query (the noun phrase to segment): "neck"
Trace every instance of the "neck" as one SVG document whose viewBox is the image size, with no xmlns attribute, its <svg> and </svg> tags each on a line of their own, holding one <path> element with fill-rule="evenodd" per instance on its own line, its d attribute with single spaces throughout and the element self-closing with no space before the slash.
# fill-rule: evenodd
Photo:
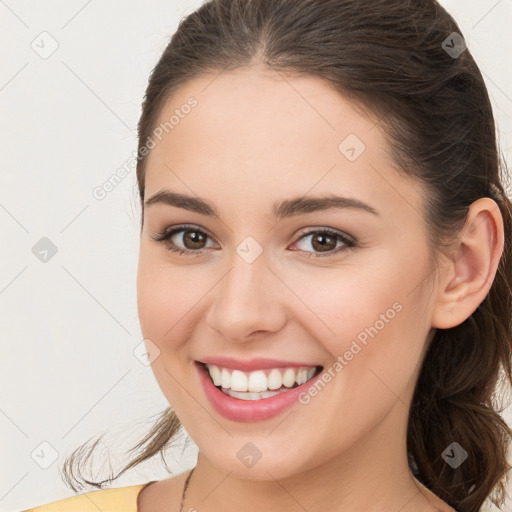
<svg viewBox="0 0 512 512">
<path fill-rule="evenodd" d="M 297 465 L 277 464 L 264 456 L 251 468 L 246 468 L 236 459 L 236 463 L 226 457 L 226 468 L 220 468 L 200 452 L 190 484 L 184 511 L 197 509 L 206 512 L 222 510 L 226 512 L 236 511 L 253 512 L 264 510 L 278 510 L 284 512 L 322 512 L 326 510 L 352 512 L 363 510 L 367 512 L 381 512 L 385 510 L 399 510 L 403 512 L 430 512 L 434 510 L 449 511 L 453 509 L 424 487 L 414 478 L 408 464 L 405 439 L 406 431 L 397 424 L 398 415 L 389 414 L 380 424 L 344 451 L 338 454 L 326 453 L 322 462 L 302 460 L 303 471 L 297 471 Z M 405 406 L 398 400 L 396 408 Z M 257 447 L 259 441 L 253 440 Z M 402 434 L 398 437 L 397 430 Z"/>
</svg>

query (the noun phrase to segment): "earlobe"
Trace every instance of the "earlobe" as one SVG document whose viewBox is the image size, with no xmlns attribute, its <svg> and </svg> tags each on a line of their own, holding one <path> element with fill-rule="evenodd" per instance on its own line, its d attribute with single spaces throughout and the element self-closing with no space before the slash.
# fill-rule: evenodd
<svg viewBox="0 0 512 512">
<path fill-rule="evenodd" d="M 473 202 L 469 209 L 466 222 L 458 237 L 453 257 L 448 259 L 442 269 L 438 283 L 437 299 L 433 309 L 432 327 L 447 329 L 459 325 L 471 315 L 487 296 L 493 282 L 504 247 L 503 219 L 498 206 L 492 199 L 485 197 Z"/>
</svg>

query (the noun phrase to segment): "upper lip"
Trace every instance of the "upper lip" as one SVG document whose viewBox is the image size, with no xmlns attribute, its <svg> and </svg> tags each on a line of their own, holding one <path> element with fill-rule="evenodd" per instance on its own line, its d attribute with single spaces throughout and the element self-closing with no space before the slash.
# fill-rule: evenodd
<svg viewBox="0 0 512 512">
<path fill-rule="evenodd" d="M 218 356 L 212 356 L 203 358 L 197 362 L 208 364 L 215 365 L 227 368 L 250 372 L 255 370 L 276 368 L 283 367 L 312 367 L 321 366 L 316 364 L 307 362 L 302 362 L 282 360 L 267 358 L 254 358 L 246 360 L 237 359 L 232 357 Z"/>
</svg>

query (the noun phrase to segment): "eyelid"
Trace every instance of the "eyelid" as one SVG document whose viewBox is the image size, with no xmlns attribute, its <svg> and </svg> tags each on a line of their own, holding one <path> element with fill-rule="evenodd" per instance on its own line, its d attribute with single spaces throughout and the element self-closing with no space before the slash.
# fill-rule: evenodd
<svg viewBox="0 0 512 512">
<path fill-rule="evenodd" d="M 151 236 L 154 238 L 160 236 L 168 235 L 175 232 L 179 231 L 194 230 L 202 232 L 212 238 L 209 233 L 206 229 L 196 224 L 179 224 L 175 225 L 171 225 L 157 232 L 155 236 Z"/>
<path fill-rule="evenodd" d="M 337 236 L 341 239 L 351 243 L 355 243 L 356 239 L 352 236 L 340 230 L 332 228 L 326 227 L 313 227 L 311 228 L 304 228 L 304 231 L 301 231 L 298 236 L 298 240 L 306 236 L 320 232 L 324 232 L 332 234 Z"/>
</svg>

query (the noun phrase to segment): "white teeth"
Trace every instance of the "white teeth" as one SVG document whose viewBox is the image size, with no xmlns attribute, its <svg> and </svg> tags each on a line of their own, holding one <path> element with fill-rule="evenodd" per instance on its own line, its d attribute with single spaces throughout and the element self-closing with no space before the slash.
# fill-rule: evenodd
<svg viewBox="0 0 512 512">
<path fill-rule="evenodd" d="M 291 387 L 294 385 L 296 378 L 296 374 L 295 370 L 291 368 L 287 368 L 284 373 L 283 377 L 282 378 L 283 385 L 287 387 Z"/>
<path fill-rule="evenodd" d="M 238 370 L 234 370 L 231 374 L 231 381 L 230 388 L 234 391 L 248 391 L 248 380 L 246 374 Z"/>
<path fill-rule="evenodd" d="M 210 366 L 209 369 L 210 376 L 211 376 L 215 386 L 220 386 L 222 382 L 222 376 L 221 372 L 217 366 Z"/>
<path fill-rule="evenodd" d="M 248 383 L 248 389 L 252 392 L 259 392 L 267 390 L 267 377 L 263 371 L 256 371 L 250 373 Z M 231 389 L 234 389 L 232 385 Z"/>
<path fill-rule="evenodd" d="M 297 382 L 299 385 L 302 384 L 307 381 L 307 370 L 305 369 L 301 369 L 297 374 Z"/>
<path fill-rule="evenodd" d="M 283 388 L 292 388 L 295 384 L 299 385 L 303 384 L 312 378 L 316 371 L 316 367 L 287 368 L 283 371 L 277 368 L 272 368 L 267 376 L 266 371 L 260 370 L 249 372 L 244 372 L 240 370 L 232 370 L 214 365 L 206 364 L 209 373 L 215 386 L 221 386 L 226 392 L 230 390 L 229 395 L 238 398 L 250 399 L 267 398 L 276 394 L 276 390 L 288 391 Z M 258 394 L 251 398 L 253 393 Z"/>
<path fill-rule="evenodd" d="M 221 383 L 220 385 L 225 388 L 230 388 L 231 382 L 231 376 L 230 372 L 226 369 L 222 367 L 221 376 Z"/>
<path fill-rule="evenodd" d="M 272 369 L 267 379 L 267 385 L 269 390 L 276 390 L 282 387 L 282 381 L 281 374 L 278 369 Z"/>
</svg>

